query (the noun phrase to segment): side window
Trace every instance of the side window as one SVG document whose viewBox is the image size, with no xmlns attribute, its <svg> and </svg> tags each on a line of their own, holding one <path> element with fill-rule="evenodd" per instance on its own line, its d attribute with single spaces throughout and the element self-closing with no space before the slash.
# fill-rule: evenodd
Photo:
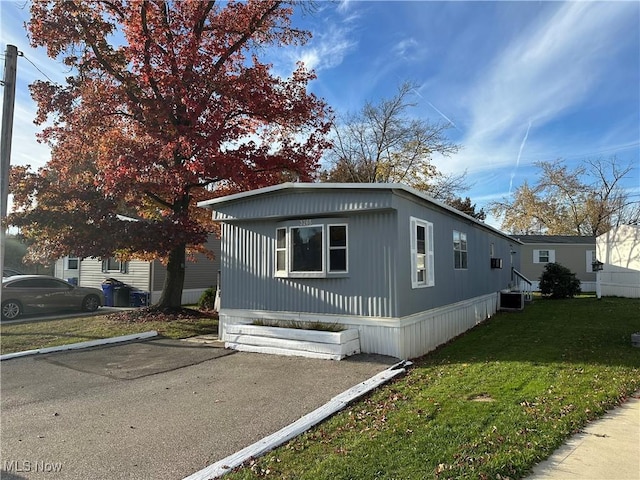
<svg viewBox="0 0 640 480">
<path fill-rule="evenodd" d="M 550 263 L 555 262 L 555 250 L 533 250 L 533 263 Z"/>
<path fill-rule="evenodd" d="M 113 257 L 109 257 L 102 261 L 102 273 L 116 272 L 123 273 L 128 273 L 128 262 L 121 262 Z"/>
<path fill-rule="evenodd" d="M 347 272 L 347 225 L 329 225 L 329 272 Z"/>
<path fill-rule="evenodd" d="M 287 272 L 287 234 L 286 236 L 287 228 L 278 228 L 276 231 L 276 272 Z"/>
<path fill-rule="evenodd" d="M 66 257 L 66 269 L 69 270 L 78 270 L 79 266 L 79 261 L 80 261 L 78 257 Z"/>
<path fill-rule="evenodd" d="M 435 285 L 433 244 L 433 224 L 429 222 L 412 217 L 410 220 L 411 229 L 410 233 L 411 247 L 411 274 L 412 288 L 419 288 L 431 286 Z"/>
<path fill-rule="evenodd" d="M 595 262 L 597 258 L 596 257 L 596 251 L 594 250 L 590 250 L 586 251 L 586 272 L 591 273 L 594 271 L 593 268 L 593 262 Z"/>
<path fill-rule="evenodd" d="M 454 266 L 455 269 L 467 269 L 467 258 L 468 254 L 467 249 L 467 238 L 466 233 L 459 232 L 454 230 L 453 233 Z"/>
</svg>

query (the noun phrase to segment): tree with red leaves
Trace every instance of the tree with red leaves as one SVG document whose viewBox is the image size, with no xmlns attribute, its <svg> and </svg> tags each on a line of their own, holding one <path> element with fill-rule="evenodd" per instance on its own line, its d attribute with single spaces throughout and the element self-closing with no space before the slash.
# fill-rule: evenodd
<svg viewBox="0 0 640 480">
<path fill-rule="evenodd" d="M 54 259 L 66 255 L 149 259 L 160 258 L 167 262 L 167 277 L 158 308 L 180 308 L 186 257 L 190 249 L 200 250 L 214 227 L 196 204 L 199 200 L 294 179 L 304 181 L 312 180 L 325 147 L 331 112 L 322 100 L 307 92 L 307 84 L 315 76 L 300 63 L 288 79 L 276 76 L 257 56 L 259 49 L 305 43 L 311 34 L 291 27 L 292 5 L 274 0 L 224 1 L 105 0 L 92 2 L 72 0 L 33 2 L 28 30 L 32 47 L 45 46 L 50 57 L 62 59 L 74 74 L 62 85 L 39 81 L 30 87 L 39 108 L 36 123 L 52 122 L 39 134 L 51 147 L 51 160 L 36 173 L 27 168 L 14 168 L 10 182 L 16 208 L 9 221 L 36 242 L 30 251 L 32 260 Z"/>
</svg>

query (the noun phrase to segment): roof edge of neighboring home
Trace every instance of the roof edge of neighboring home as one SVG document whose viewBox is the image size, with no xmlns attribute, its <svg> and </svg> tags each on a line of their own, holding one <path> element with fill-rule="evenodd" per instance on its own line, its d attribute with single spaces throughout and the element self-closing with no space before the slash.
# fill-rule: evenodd
<svg viewBox="0 0 640 480">
<path fill-rule="evenodd" d="M 592 245 L 596 243 L 596 236 L 560 235 L 513 235 L 513 237 L 519 240 L 526 245 Z"/>
<path fill-rule="evenodd" d="M 215 205 L 225 203 L 232 202 L 255 196 L 262 195 L 287 190 L 331 190 L 348 189 L 371 190 L 387 190 L 403 192 L 431 203 L 439 207 L 476 224 L 482 228 L 489 230 L 518 244 L 523 244 L 520 240 L 497 229 L 444 203 L 437 200 L 423 192 L 403 184 L 397 183 L 300 183 L 288 182 L 280 184 L 211 199 L 209 200 L 198 202 L 197 206 L 203 208 L 215 209 Z"/>
</svg>

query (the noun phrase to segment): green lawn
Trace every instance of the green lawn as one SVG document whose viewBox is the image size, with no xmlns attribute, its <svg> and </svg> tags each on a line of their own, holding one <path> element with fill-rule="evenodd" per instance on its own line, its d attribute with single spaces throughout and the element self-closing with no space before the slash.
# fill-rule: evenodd
<svg viewBox="0 0 640 480">
<path fill-rule="evenodd" d="M 524 477 L 533 465 L 550 455 L 569 436 L 640 388 L 640 350 L 631 346 L 630 335 L 640 330 L 640 300 L 632 299 L 587 297 L 568 300 L 538 299 L 521 313 L 502 313 L 447 345 L 418 360 L 406 376 L 387 385 L 312 430 L 225 478 L 354 479 L 450 479 L 512 479 Z"/>
<path fill-rule="evenodd" d="M 218 318 L 183 318 L 169 321 L 166 319 L 138 321 L 125 321 L 122 315 L 102 315 L 98 316 L 21 323 L 0 326 L 0 350 L 2 354 L 98 339 L 156 330 L 160 335 L 171 338 L 185 338 L 197 335 L 217 333 Z"/>
</svg>

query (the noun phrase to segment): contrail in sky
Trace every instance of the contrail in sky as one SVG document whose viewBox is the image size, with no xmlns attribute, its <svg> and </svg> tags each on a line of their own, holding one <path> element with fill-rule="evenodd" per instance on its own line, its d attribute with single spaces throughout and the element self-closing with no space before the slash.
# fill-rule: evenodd
<svg viewBox="0 0 640 480">
<path fill-rule="evenodd" d="M 516 162 L 516 165 L 511 175 L 509 189 L 509 195 L 511 194 L 513 182 L 516 172 L 519 166 L 521 155 L 527 140 L 532 123 L 533 122 L 529 121 L 527 130 L 525 135 L 521 143 L 518 154 Z"/>
<path fill-rule="evenodd" d="M 435 107 L 431 102 L 427 101 L 428 104 L 438 113 L 446 120 L 455 128 L 459 130 L 458 128 L 452 120 L 448 118 L 445 114 Z"/>
<path fill-rule="evenodd" d="M 459 130 L 460 130 L 455 123 L 442 112 L 434 106 L 431 102 L 427 101 L 428 104 L 440 115 L 455 128 Z M 424 98 L 416 88 L 412 88 L 411 90 L 413 90 L 415 94 L 419 96 L 420 98 L 424 99 Z"/>
</svg>

